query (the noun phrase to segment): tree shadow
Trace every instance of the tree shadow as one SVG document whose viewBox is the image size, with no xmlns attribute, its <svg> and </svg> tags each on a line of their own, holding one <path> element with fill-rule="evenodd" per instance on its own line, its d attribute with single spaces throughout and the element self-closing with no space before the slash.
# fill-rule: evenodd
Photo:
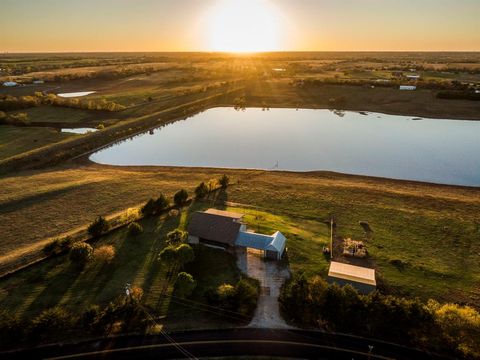
<svg viewBox="0 0 480 360">
<path fill-rule="evenodd" d="M 68 265 L 64 268 L 60 270 L 50 279 L 48 279 L 48 283 L 45 287 L 31 303 L 25 311 L 28 314 L 35 314 L 45 309 L 57 306 L 61 301 L 65 295 L 84 270 L 81 266 L 70 261 L 65 257 L 61 257 L 66 261 L 68 261 Z"/>
</svg>

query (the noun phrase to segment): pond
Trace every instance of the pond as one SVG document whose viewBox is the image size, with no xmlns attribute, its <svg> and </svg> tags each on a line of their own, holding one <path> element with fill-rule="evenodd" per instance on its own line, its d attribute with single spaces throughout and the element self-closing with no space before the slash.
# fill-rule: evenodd
<svg viewBox="0 0 480 360">
<path fill-rule="evenodd" d="M 480 186 L 480 122 L 442 119 L 425 119 L 364 112 L 347 112 L 305 109 L 269 109 L 249 108 L 244 111 L 237 111 L 232 108 L 213 108 L 185 120 L 179 121 L 137 136 L 94 153 L 89 159 L 98 163 L 117 165 L 150 165 L 272 169 L 299 171 L 327 170 L 343 173 L 461 185 Z"/>
<path fill-rule="evenodd" d="M 89 95 L 94 93 L 97 91 L 83 91 L 81 92 L 61 93 L 57 94 L 59 97 L 68 98 L 81 97 Z"/>
</svg>

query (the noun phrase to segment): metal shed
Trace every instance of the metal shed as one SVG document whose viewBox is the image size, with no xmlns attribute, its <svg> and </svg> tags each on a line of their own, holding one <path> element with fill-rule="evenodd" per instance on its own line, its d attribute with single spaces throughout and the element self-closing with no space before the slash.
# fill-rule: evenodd
<svg viewBox="0 0 480 360">
<path fill-rule="evenodd" d="M 367 294 L 375 290 L 376 288 L 375 270 L 370 268 L 363 267 L 332 261 L 330 265 L 328 276 L 328 281 L 331 283 L 336 283 L 341 286 L 349 284 L 355 288 L 361 293 Z"/>
</svg>

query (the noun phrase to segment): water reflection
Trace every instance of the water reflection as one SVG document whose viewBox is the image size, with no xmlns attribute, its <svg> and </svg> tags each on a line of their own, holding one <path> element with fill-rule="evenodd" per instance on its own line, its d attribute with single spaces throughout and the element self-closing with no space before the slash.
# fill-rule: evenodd
<svg viewBox="0 0 480 360">
<path fill-rule="evenodd" d="M 357 112 L 301 109 L 272 109 L 265 111 L 259 108 L 236 111 L 232 108 L 215 108 L 196 115 L 184 121 L 179 121 L 157 129 L 154 134 L 145 133 L 102 150 L 92 155 L 91 159 L 99 163 L 119 165 L 154 165 L 253 168 L 270 169 L 278 162 L 280 170 L 305 171 L 320 170 L 451 184 L 480 186 L 480 165 L 478 159 L 480 152 L 480 122 L 424 119 L 420 122 L 409 117 L 372 113 L 361 114 Z"/>
</svg>

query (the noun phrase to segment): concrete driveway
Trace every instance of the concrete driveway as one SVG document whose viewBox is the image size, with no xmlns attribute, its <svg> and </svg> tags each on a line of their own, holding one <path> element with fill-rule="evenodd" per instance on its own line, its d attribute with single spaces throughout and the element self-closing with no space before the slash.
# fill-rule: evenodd
<svg viewBox="0 0 480 360">
<path fill-rule="evenodd" d="M 259 280 L 261 287 L 261 293 L 257 304 L 257 308 L 254 316 L 248 327 L 263 328 L 271 328 L 282 329 L 291 328 L 283 319 L 280 314 L 278 299 L 281 287 L 284 282 L 290 275 L 289 269 L 276 261 L 263 259 L 259 251 L 252 249 L 242 249 L 237 249 L 237 264 L 241 271 L 251 277 Z"/>
</svg>

